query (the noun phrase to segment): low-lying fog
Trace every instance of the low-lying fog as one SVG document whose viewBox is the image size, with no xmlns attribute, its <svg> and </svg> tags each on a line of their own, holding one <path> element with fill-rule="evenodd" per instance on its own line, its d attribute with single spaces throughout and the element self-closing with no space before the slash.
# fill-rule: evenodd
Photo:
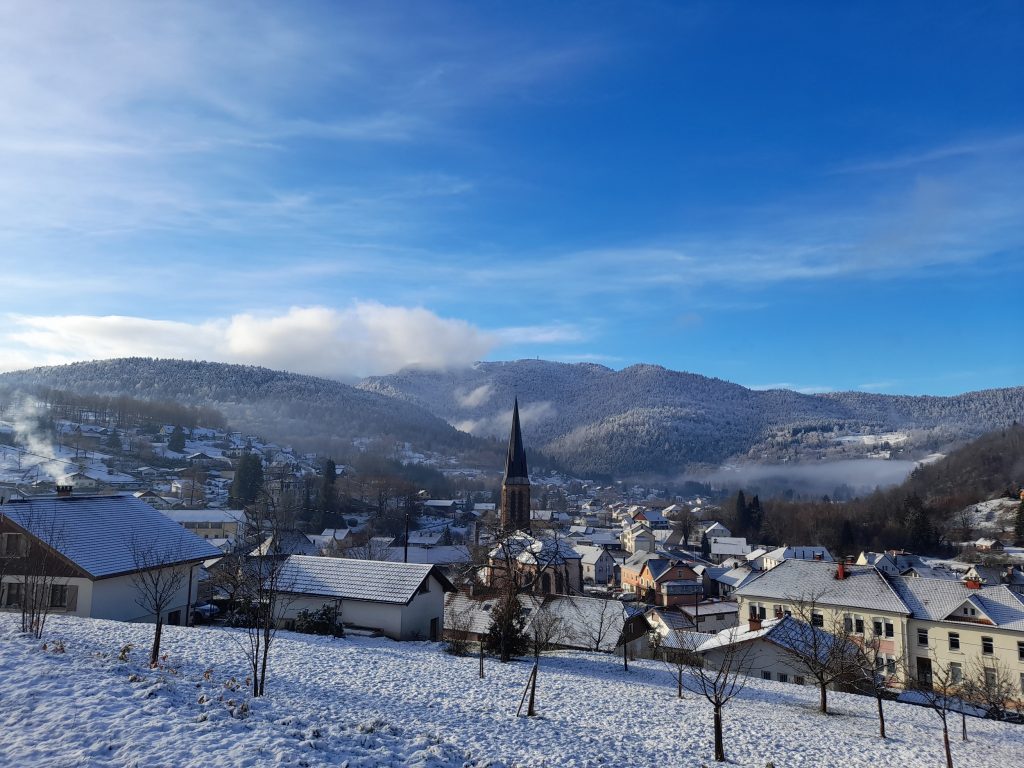
<svg viewBox="0 0 1024 768">
<path fill-rule="evenodd" d="M 913 460 L 843 459 L 808 463 L 761 465 L 728 465 L 702 476 L 690 478 L 733 490 L 738 489 L 767 496 L 779 496 L 789 491 L 802 496 L 828 496 L 842 498 L 868 493 L 878 487 L 883 488 L 901 483 L 918 464 Z"/>
</svg>

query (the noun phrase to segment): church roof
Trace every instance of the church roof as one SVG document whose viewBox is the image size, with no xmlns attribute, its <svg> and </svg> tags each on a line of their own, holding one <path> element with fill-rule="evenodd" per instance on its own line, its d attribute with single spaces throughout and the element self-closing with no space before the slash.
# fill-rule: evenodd
<svg viewBox="0 0 1024 768">
<path fill-rule="evenodd" d="M 525 452 L 521 432 L 517 397 L 514 402 L 513 417 L 504 476 L 504 482 L 514 478 L 521 478 L 525 480 L 529 477 Z"/>
</svg>

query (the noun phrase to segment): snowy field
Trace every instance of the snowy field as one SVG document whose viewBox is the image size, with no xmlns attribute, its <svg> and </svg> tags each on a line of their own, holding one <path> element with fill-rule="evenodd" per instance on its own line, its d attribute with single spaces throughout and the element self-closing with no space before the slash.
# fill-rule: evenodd
<svg viewBox="0 0 1024 768">
<path fill-rule="evenodd" d="M 52 617 L 45 640 L 48 647 L 15 633 L 12 616 L 0 616 L 0 766 L 431 766 L 698 766 L 711 764 L 711 709 L 692 694 L 678 702 L 669 670 L 656 661 L 635 661 L 625 673 L 620 659 L 572 652 L 544 658 L 538 684 L 538 718 L 514 717 L 530 666 L 524 662 L 502 665 L 488 660 L 485 681 L 477 677 L 477 660 L 448 657 L 437 644 L 365 639 L 336 640 L 281 633 L 272 655 L 267 698 L 251 701 L 244 689 L 244 659 L 227 628 L 166 628 L 163 650 L 169 655 L 163 669 L 149 670 L 144 664 L 152 627 Z M 726 749 L 731 764 L 761 768 L 770 760 L 777 766 L 939 766 L 944 763 L 937 717 L 927 709 L 888 703 L 890 740 L 877 739 L 873 699 L 833 694 L 834 715 L 816 713 L 816 690 L 752 679 L 742 695 L 725 709 Z M 1024 766 L 1024 727 L 971 719 L 967 744 L 954 732 L 954 758 L 956 766 Z M 117 658 L 124 644 L 134 644 L 126 662 Z M 65 652 L 52 650 L 57 639 L 63 640 Z"/>
</svg>

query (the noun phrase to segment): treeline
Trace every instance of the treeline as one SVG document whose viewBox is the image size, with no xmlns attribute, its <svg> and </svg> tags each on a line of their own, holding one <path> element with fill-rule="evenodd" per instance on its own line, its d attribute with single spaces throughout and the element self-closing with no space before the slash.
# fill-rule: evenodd
<svg viewBox="0 0 1024 768">
<path fill-rule="evenodd" d="M 955 514 L 969 504 L 1003 495 L 1014 497 L 1024 483 L 1024 426 L 1014 423 L 1011 427 L 989 433 L 955 451 L 940 461 L 919 467 L 900 485 L 841 503 L 827 497 L 817 501 L 795 501 L 755 498 L 748 502 L 741 491 L 722 507 L 730 513 L 727 523 L 735 535 L 746 536 L 749 540 L 791 545 L 818 544 L 827 546 L 837 555 L 856 554 L 862 550 L 905 549 L 920 554 L 944 554 L 950 551 L 950 541 L 963 533 Z"/>
<path fill-rule="evenodd" d="M 47 387 L 37 387 L 29 389 L 29 394 L 37 399 L 46 409 L 51 419 L 64 419 L 81 423 L 94 423 L 121 428 L 144 425 L 175 425 L 190 429 L 201 426 L 212 428 L 227 429 L 227 420 L 221 412 L 213 408 L 202 406 L 192 406 L 169 400 L 148 400 L 122 395 L 85 394 Z M 13 396 L 9 393 L 6 399 L 8 407 L 14 407 Z"/>
</svg>

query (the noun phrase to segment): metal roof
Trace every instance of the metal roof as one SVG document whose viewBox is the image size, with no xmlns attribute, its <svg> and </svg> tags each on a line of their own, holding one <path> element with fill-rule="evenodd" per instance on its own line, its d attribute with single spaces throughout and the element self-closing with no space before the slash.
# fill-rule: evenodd
<svg viewBox="0 0 1024 768">
<path fill-rule="evenodd" d="M 434 575 L 447 590 L 451 588 L 450 582 L 432 565 L 425 564 L 296 555 L 291 555 L 284 563 L 280 576 L 281 589 L 290 593 L 403 605 L 409 602 L 428 575 Z"/>
<path fill-rule="evenodd" d="M 222 552 L 149 505 L 131 495 L 99 496 L 73 496 L 47 497 L 12 501 L 0 506 L 0 516 L 5 516 L 37 538 L 49 544 L 62 555 L 95 579 L 137 571 L 143 565 L 195 562 L 221 556 Z"/>
</svg>

